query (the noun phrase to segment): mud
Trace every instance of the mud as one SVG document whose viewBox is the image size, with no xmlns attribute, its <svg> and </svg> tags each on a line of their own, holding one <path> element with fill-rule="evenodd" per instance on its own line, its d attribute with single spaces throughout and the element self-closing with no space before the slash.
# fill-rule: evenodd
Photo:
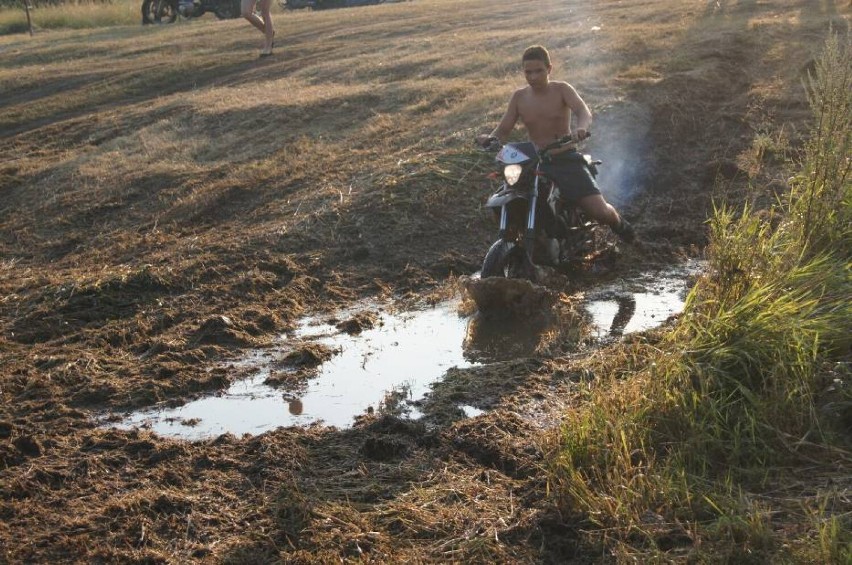
<svg viewBox="0 0 852 565">
<path fill-rule="evenodd" d="M 458 297 L 430 306 L 395 313 L 394 304 L 354 306 L 353 310 L 324 319 L 309 317 L 298 322 L 295 330 L 279 337 L 279 343 L 267 350 L 256 350 L 223 371 L 238 366 L 252 375 L 231 385 L 226 391 L 171 408 L 144 409 L 125 416 L 113 414 L 99 418 L 105 427 L 144 428 L 163 436 L 193 440 L 209 438 L 225 433 L 255 435 L 278 427 L 316 425 L 350 427 L 358 416 L 380 413 L 415 419 L 423 418 L 424 396 L 452 370 L 451 381 L 470 367 L 527 357 L 553 356 L 553 346 L 558 343 L 561 353 L 593 347 L 619 336 L 660 326 L 679 313 L 691 284 L 701 270 L 702 263 L 693 261 L 664 271 L 642 273 L 569 296 L 563 292 L 561 302 L 556 289 L 522 280 L 460 277 Z M 448 405 L 447 410 L 474 418 L 485 411 L 470 405 Z M 482 403 L 488 395 L 473 389 L 470 401 Z"/>
<path fill-rule="evenodd" d="M 177 409 L 255 378 L 260 363 L 278 410 L 295 417 L 313 408 L 298 395 L 338 353 L 337 346 L 306 339 L 246 365 L 252 351 L 274 351 L 282 335 L 296 336 L 306 315 L 354 340 L 381 328 L 383 311 L 358 308 L 364 301 L 391 302 L 402 312 L 415 303 L 440 304 L 474 274 L 495 234 L 491 216 L 481 212 L 487 163 L 468 143 L 487 113 L 476 99 L 513 69 L 495 54 L 504 33 L 512 49 L 528 40 L 512 2 L 454 3 L 462 26 L 429 5 L 414 19 L 415 2 L 368 8 L 345 25 L 310 14 L 288 33 L 292 55 L 249 65 L 248 27 L 175 26 L 181 31 L 121 30 L 108 38 L 65 35 L 61 56 L 47 40 L 0 50 L 0 60 L 23 71 L 3 84 L 0 179 L 0 562 L 268 563 L 273 562 L 583 562 L 600 556 L 582 545 L 578 523 L 548 503 L 540 432 L 558 425 L 588 376 L 575 361 L 604 347 L 616 346 L 630 321 L 600 326 L 612 342 L 593 339 L 581 296 L 624 302 L 627 290 L 608 286 L 700 256 L 713 197 L 769 202 L 787 174 L 781 161 L 748 159 L 755 132 L 785 125 L 791 151 L 801 150 L 808 112 L 799 84 L 812 45 L 834 19 L 847 22 L 848 13 L 831 2 L 709 2 L 704 10 L 673 0 L 651 8 L 601 3 L 603 24 L 593 35 L 585 19 L 556 2 L 524 24 L 539 34 L 543 17 L 559 25 L 553 47 L 571 53 L 578 72 L 610 64 L 598 77 L 584 75 L 584 94 L 597 113 L 593 151 L 611 168 L 635 172 L 617 179 L 619 207 L 638 229 L 640 243 L 620 248 L 611 267 L 555 283 L 545 293 L 517 293 L 520 310 L 549 312 L 518 323 L 526 342 L 483 315 L 458 336 L 470 366 L 442 368 L 439 381 L 414 399 L 398 389 L 371 403 L 347 426 L 302 425 L 175 440 L 159 430 L 106 428 L 139 409 Z M 150 53 L 137 60 L 136 44 L 149 47 L 160 62 L 184 52 L 177 69 L 152 76 Z M 203 426 L 204 419 L 187 413 L 168 424 L 181 431 Z M 476 22 L 488 26 L 487 38 L 464 43 Z M 631 152 L 607 157 L 605 148 L 620 139 Z M 430 53 L 445 44 L 454 47 L 424 61 L 408 51 Z M 326 97 L 302 104 L 317 83 Z M 90 65 L 109 65 L 109 84 Z M 388 52 L 400 58 L 389 71 Z M 402 418 L 407 407 L 420 419 Z"/>
</svg>

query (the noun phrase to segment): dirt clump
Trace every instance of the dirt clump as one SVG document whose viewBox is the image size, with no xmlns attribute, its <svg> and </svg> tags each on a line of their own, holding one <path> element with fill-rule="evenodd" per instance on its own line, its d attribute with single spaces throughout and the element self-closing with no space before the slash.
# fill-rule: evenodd
<svg viewBox="0 0 852 565">
<path fill-rule="evenodd" d="M 335 326 L 340 330 L 351 335 L 355 335 L 359 334 L 365 330 L 374 328 L 379 320 L 378 315 L 372 312 L 359 312 L 348 319 L 338 322 Z"/>
<path fill-rule="evenodd" d="M 527 280 L 496 277 L 482 279 L 468 278 L 464 277 L 461 281 L 462 286 L 475 303 L 479 311 L 487 315 L 504 316 L 530 316 L 549 309 L 557 300 L 558 294 L 550 288 L 535 284 Z"/>
<path fill-rule="evenodd" d="M 196 331 L 191 335 L 189 343 L 194 346 L 203 345 L 215 345 L 235 347 L 246 347 L 252 344 L 251 334 L 242 327 L 238 327 L 229 316 L 220 315 L 206 319 Z"/>
<path fill-rule="evenodd" d="M 280 359 L 276 361 L 276 365 L 283 367 L 306 368 L 315 368 L 331 358 L 339 352 L 339 349 L 330 347 L 319 343 L 306 343 L 293 350 Z"/>
</svg>

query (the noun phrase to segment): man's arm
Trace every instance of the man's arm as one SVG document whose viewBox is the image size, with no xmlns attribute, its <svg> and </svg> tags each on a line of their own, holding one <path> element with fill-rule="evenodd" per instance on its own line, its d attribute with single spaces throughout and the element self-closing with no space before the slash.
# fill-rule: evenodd
<svg viewBox="0 0 852 565">
<path fill-rule="evenodd" d="M 576 125 L 575 132 L 581 140 L 588 131 L 592 122 L 592 115 L 590 109 L 571 85 L 567 83 L 563 83 L 562 93 L 564 102 L 572 111 L 576 117 Z"/>
<path fill-rule="evenodd" d="M 511 97 L 506 111 L 500 122 L 490 135 L 483 134 L 477 137 L 477 141 L 483 146 L 491 138 L 497 138 L 502 144 L 506 140 L 517 122 L 519 118 L 518 103 L 519 91 L 515 91 Z"/>
</svg>

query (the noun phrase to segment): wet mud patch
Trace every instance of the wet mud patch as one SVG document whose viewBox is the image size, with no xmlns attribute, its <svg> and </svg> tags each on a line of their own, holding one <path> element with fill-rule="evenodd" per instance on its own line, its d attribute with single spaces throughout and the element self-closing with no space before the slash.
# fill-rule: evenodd
<svg viewBox="0 0 852 565">
<path fill-rule="evenodd" d="M 466 454 L 485 467 L 491 468 L 513 478 L 523 479 L 534 475 L 538 470 L 538 466 L 543 458 L 543 452 L 539 446 L 531 442 L 530 438 L 535 437 L 533 424 L 513 411 L 501 410 L 477 418 L 460 421 L 447 431 L 449 440 L 454 448 Z"/>
<path fill-rule="evenodd" d="M 222 394 L 199 399 L 176 408 L 149 409 L 131 414 L 114 423 L 120 427 L 147 427 L 163 435 L 188 439 L 200 439 L 227 432 L 257 434 L 281 426 L 307 426 L 318 422 L 341 428 L 353 426 L 355 416 L 380 412 L 409 413 L 408 399 L 422 397 L 433 381 L 439 378 L 451 367 L 467 367 L 474 363 L 465 358 L 463 347 L 468 318 L 458 313 L 458 301 L 404 312 L 392 312 L 392 306 L 377 314 L 374 307 L 340 316 L 304 319 L 295 330 L 282 336 L 274 348 L 254 351 L 233 366 L 254 374 L 235 383 Z"/>
<path fill-rule="evenodd" d="M 535 314 L 494 316 L 477 312 L 469 322 L 465 346 L 469 356 L 482 362 L 480 366 L 451 369 L 432 389 L 423 400 L 414 402 L 426 421 L 441 425 L 469 418 L 477 418 L 494 409 L 508 409 L 522 414 L 539 425 L 559 425 L 552 414 L 566 409 L 564 401 L 553 402 L 553 390 L 558 389 L 569 396 L 576 383 L 593 376 L 568 372 L 551 363 L 580 354 L 589 348 L 596 348 L 627 334 L 655 328 L 665 323 L 682 310 L 687 293 L 704 264 L 696 260 L 672 267 L 642 272 L 583 291 L 560 295 L 549 309 Z M 509 298 L 520 285 L 507 284 L 502 279 L 479 281 L 472 279 L 467 288 L 484 288 L 499 304 L 501 290 L 509 288 Z"/>
<path fill-rule="evenodd" d="M 223 433 L 258 434 L 278 427 L 322 425 L 349 429 L 360 416 L 388 414 L 442 426 L 492 410 L 522 389 L 527 398 L 544 397 L 552 384 L 536 374 L 543 359 L 573 354 L 628 333 L 656 327 L 681 310 L 690 279 L 699 269 L 698 262 L 679 267 L 641 273 L 588 291 L 569 294 L 526 282 L 506 279 L 462 279 L 462 288 L 470 294 L 399 312 L 394 304 L 365 303 L 332 315 L 304 318 L 269 348 L 255 350 L 231 366 L 232 375 L 249 375 L 234 381 L 226 391 L 178 406 L 162 406 L 108 419 L 120 428 L 144 427 L 166 436 L 197 440 Z M 196 333 L 195 341 L 218 346 L 252 344 L 252 336 L 222 315 L 207 320 Z M 383 440 L 364 447 L 371 457 L 392 458 L 406 453 L 408 446 Z M 508 297 L 515 310 L 480 312 L 470 303 L 485 296 L 496 305 Z"/>
<path fill-rule="evenodd" d="M 537 373 L 542 363 L 533 357 L 523 359 L 491 363 L 465 369 L 450 369 L 441 380 L 434 383 L 431 390 L 423 399 L 415 400 L 413 404 L 423 416 L 423 421 L 431 425 L 443 426 L 464 419 L 477 417 L 507 402 L 520 391 L 534 395 L 536 390 L 543 392 L 547 390 L 549 378 Z"/>
</svg>

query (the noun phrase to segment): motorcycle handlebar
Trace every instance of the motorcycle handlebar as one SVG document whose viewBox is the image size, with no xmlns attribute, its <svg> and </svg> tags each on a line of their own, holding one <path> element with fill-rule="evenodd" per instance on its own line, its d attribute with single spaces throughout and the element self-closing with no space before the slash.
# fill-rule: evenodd
<svg viewBox="0 0 852 565">
<path fill-rule="evenodd" d="M 591 133 L 587 131 L 584 136 L 580 139 L 571 134 L 566 135 L 558 139 L 554 142 L 541 149 L 540 154 L 545 154 L 550 151 L 572 143 L 576 143 L 582 141 L 591 137 Z M 496 137 L 489 137 L 485 143 L 476 142 L 483 151 L 497 151 L 503 146 Z"/>
<path fill-rule="evenodd" d="M 498 151 L 502 146 L 498 138 L 491 136 L 484 143 L 480 143 L 477 139 L 475 142 L 480 149 L 487 152 L 494 151 Z"/>
<path fill-rule="evenodd" d="M 591 132 L 586 131 L 584 136 L 582 138 L 576 137 L 571 134 L 566 135 L 558 139 L 554 142 L 544 147 L 539 153 L 545 153 L 554 149 L 562 147 L 571 143 L 576 143 L 582 141 L 591 137 Z"/>
</svg>

